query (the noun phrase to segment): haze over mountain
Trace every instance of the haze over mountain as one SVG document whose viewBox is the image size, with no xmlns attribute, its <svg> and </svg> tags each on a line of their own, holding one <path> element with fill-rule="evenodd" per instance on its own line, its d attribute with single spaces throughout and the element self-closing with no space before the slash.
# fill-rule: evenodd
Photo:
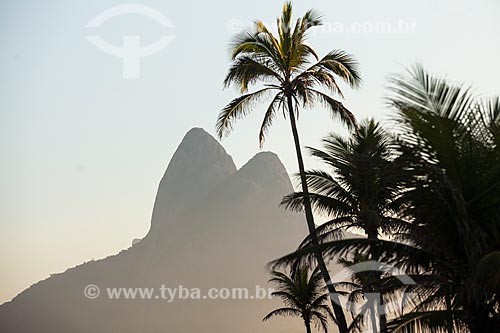
<svg viewBox="0 0 500 333">
<path fill-rule="evenodd" d="M 234 332 L 302 332 L 301 320 L 277 320 L 263 324 L 260 319 L 279 303 L 275 300 L 176 300 L 170 303 L 161 299 L 112 300 L 106 295 L 106 287 L 171 287 L 200 288 L 203 294 L 210 288 L 229 288 L 244 287 L 249 289 L 249 294 L 253 296 L 256 286 L 267 287 L 268 275 L 264 268 L 267 262 L 294 249 L 307 232 L 301 215 L 282 211 L 277 205 L 283 196 L 293 191 L 288 174 L 276 154 L 268 152 L 259 153 L 238 170 L 231 157 L 215 139 L 202 129 L 194 128 L 187 133 L 172 158 L 160 183 L 155 201 L 150 230 L 147 236 L 127 250 L 101 260 L 88 262 L 39 282 L 22 292 L 11 301 L 0 306 L 0 331 L 12 333 L 21 332 L 57 333 L 62 332 Z M 84 288 L 91 284 L 100 287 L 101 293 L 97 299 L 89 299 L 84 296 Z"/>
</svg>

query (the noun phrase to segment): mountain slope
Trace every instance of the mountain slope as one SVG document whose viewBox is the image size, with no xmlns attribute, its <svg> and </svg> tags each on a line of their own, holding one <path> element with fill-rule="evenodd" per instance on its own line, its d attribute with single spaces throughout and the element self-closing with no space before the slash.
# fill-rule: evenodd
<svg viewBox="0 0 500 333">
<path fill-rule="evenodd" d="M 267 152 L 259 153 L 238 171 L 232 159 L 214 138 L 201 129 L 194 129 L 188 132 L 173 157 L 159 186 L 152 216 L 152 226 L 148 235 L 134 246 L 115 255 L 101 260 L 89 262 L 55 275 L 30 287 L 11 301 L 0 306 L 0 332 L 22 332 L 56 333 L 77 332 L 173 332 L 178 333 L 187 332 L 303 332 L 301 320 L 278 320 L 263 324 L 260 319 L 279 303 L 271 299 L 215 300 L 203 299 L 167 301 L 160 296 L 158 288 L 163 284 L 167 287 L 199 288 L 203 296 L 212 288 L 247 288 L 249 296 L 254 296 L 256 287 L 267 287 L 268 276 L 264 266 L 267 262 L 294 249 L 306 233 L 301 215 L 282 211 L 278 206 L 281 197 L 291 192 L 292 188 L 287 172 L 275 154 Z M 127 287 L 156 288 L 151 299 L 110 299 L 105 289 L 114 287 Z M 102 294 L 95 299 L 87 299 L 82 291 L 90 284 L 98 286 Z"/>
</svg>

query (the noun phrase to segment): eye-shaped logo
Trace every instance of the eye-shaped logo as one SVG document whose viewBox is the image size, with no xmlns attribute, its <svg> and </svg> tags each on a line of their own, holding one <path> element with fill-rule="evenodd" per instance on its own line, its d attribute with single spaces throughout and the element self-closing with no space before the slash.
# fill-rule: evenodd
<svg viewBox="0 0 500 333">
<path fill-rule="evenodd" d="M 123 78 L 127 79 L 140 77 L 140 60 L 145 57 L 152 55 L 160 51 L 168 45 L 175 39 L 175 35 L 163 35 L 160 39 L 155 42 L 145 46 L 140 46 L 140 37 L 135 35 L 126 35 L 122 37 L 122 46 L 120 47 L 109 43 L 97 35 L 87 35 L 86 38 L 99 49 L 108 54 L 122 59 L 123 63 Z M 91 20 L 86 26 L 88 28 L 96 28 L 114 17 L 130 14 L 136 14 L 145 16 L 155 21 L 165 28 L 174 28 L 173 23 L 160 12 L 152 8 L 139 4 L 124 4 L 112 7 L 104 11 Z"/>
<path fill-rule="evenodd" d="M 372 272 L 377 272 L 398 280 L 401 286 L 413 286 L 417 283 L 401 270 L 388 264 L 375 261 L 364 261 L 345 268 L 339 272 L 331 279 L 331 284 L 342 287 L 348 285 L 350 289 L 354 288 L 354 293 L 357 293 L 358 295 L 351 293 L 345 302 L 340 301 L 342 306 L 348 309 L 351 313 L 355 313 L 363 315 L 370 314 L 370 312 L 375 312 L 378 314 L 389 314 L 402 307 L 411 303 L 415 296 L 412 292 L 402 292 L 397 298 L 395 297 L 388 301 L 382 302 L 383 295 L 373 292 L 369 292 L 363 289 L 363 275 Z M 359 302 L 362 297 L 366 302 Z"/>
</svg>

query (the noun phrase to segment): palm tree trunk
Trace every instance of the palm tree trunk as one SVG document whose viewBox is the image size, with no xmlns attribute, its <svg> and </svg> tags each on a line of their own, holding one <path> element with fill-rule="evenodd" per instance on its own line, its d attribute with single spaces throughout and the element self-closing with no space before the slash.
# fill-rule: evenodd
<svg viewBox="0 0 500 333">
<path fill-rule="evenodd" d="M 377 272 L 375 290 L 378 296 L 378 299 L 374 300 L 377 304 L 376 303 L 376 308 L 378 313 L 379 319 L 380 333 L 387 333 L 387 320 L 385 303 L 384 302 L 382 289 L 381 284 L 381 272 Z"/>
<path fill-rule="evenodd" d="M 375 272 L 376 277 L 375 288 L 375 292 L 379 295 L 379 299 L 372 300 L 378 304 L 374 304 L 374 308 L 376 307 L 379 318 L 380 333 L 387 333 L 387 319 L 385 311 L 385 307 L 382 290 L 381 284 L 381 280 L 382 272 Z M 378 241 L 378 230 L 376 229 L 368 233 L 368 239 L 375 241 Z M 370 249 L 372 257 L 371 259 L 375 261 L 379 261 L 380 257 L 380 253 L 374 249 Z"/>
<path fill-rule="evenodd" d="M 311 325 L 310 320 L 308 320 L 304 319 L 304 321 L 306 329 L 306 333 L 311 333 Z"/>
<path fill-rule="evenodd" d="M 312 245 L 316 247 L 319 243 L 316 231 L 316 227 L 314 222 L 308 188 L 306 180 L 304 164 L 301 149 L 295 117 L 293 110 L 293 105 L 291 96 L 287 96 L 288 109 L 298 163 L 304 201 L 304 209 Z M 321 252 L 317 251 L 316 250 L 315 255 L 321 273 L 329 292 L 334 313 L 337 321 L 337 325 L 340 333 L 346 333 L 348 328 L 345 316 L 342 307 L 341 308 L 339 297 L 332 282 Z"/>
</svg>

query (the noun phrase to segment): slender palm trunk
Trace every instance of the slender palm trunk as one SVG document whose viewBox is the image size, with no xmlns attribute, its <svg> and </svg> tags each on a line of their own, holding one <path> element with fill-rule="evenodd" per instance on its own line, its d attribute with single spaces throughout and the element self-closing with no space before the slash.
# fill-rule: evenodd
<svg viewBox="0 0 500 333">
<path fill-rule="evenodd" d="M 306 333 L 309 333 L 313 332 L 311 330 L 311 325 L 310 320 L 305 319 L 304 321 L 306 329 Z"/>
<path fill-rule="evenodd" d="M 306 180 L 305 171 L 301 149 L 295 117 L 293 110 L 293 105 L 291 96 L 287 96 L 288 109 L 295 146 L 298 163 L 304 201 L 304 209 L 307 223 L 311 240 L 313 246 L 318 246 L 319 244 L 318 238 L 316 232 L 316 228 L 312 211 L 308 188 Z M 340 304 L 339 297 L 332 282 L 321 252 L 316 251 L 315 256 L 323 278 L 328 289 L 330 296 L 333 310 L 337 321 L 337 325 L 340 333 L 347 333 L 347 322 L 342 308 Z"/>
<path fill-rule="evenodd" d="M 381 283 L 381 278 L 382 272 L 375 272 L 376 276 L 375 287 L 375 291 L 379 297 L 378 299 L 374 298 L 374 310 L 376 307 L 379 318 L 380 333 L 387 333 L 387 318 L 385 312 L 385 307 L 382 290 Z M 378 239 L 378 230 L 374 230 L 368 234 L 368 239 L 375 241 L 379 240 Z M 374 249 L 370 249 L 372 257 L 370 260 L 379 261 L 380 257 L 380 253 Z"/>
<path fill-rule="evenodd" d="M 387 318 L 385 312 L 385 304 L 383 298 L 383 294 L 381 288 L 381 274 L 380 272 L 376 272 L 375 292 L 377 296 L 378 297 L 374 297 L 373 302 L 373 309 L 375 310 L 376 308 L 379 319 L 379 321 L 380 333 L 387 333 Z"/>
</svg>

